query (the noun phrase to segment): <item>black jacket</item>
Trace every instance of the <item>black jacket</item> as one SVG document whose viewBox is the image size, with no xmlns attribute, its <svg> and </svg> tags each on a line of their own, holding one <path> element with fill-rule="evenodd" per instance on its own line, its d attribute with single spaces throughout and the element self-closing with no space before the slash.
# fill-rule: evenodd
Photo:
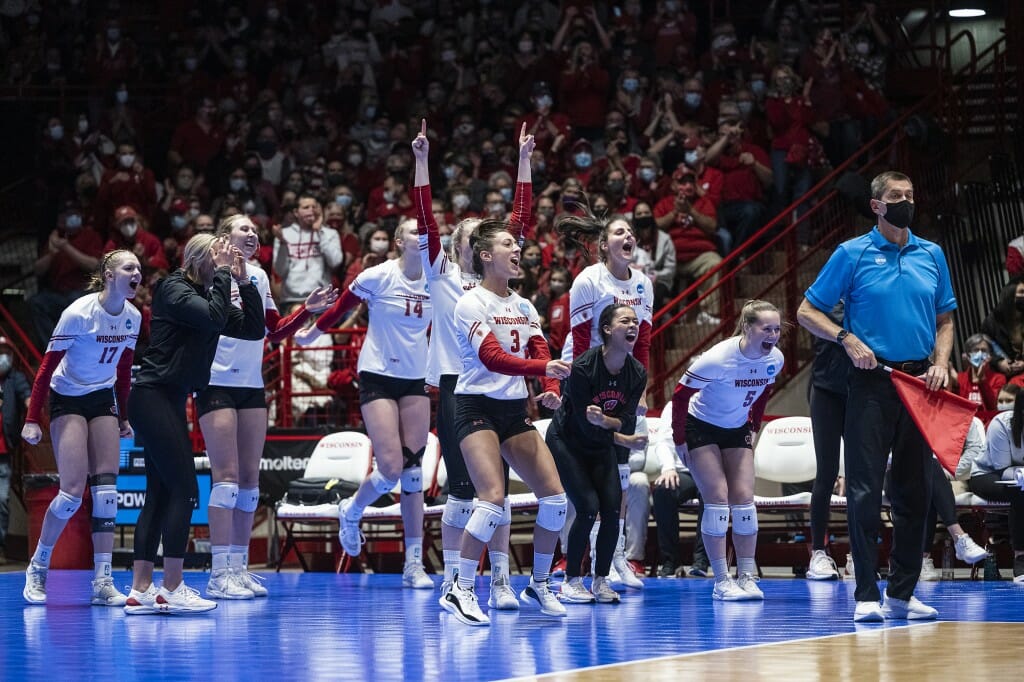
<svg viewBox="0 0 1024 682">
<path fill-rule="evenodd" d="M 231 273 L 225 266 L 216 270 L 210 291 L 186 278 L 184 270 L 178 269 L 156 284 L 153 295 L 150 343 L 141 360 L 141 368 L 136 377 L 136 386 L 163 386 L 186 393 L 204 389 L 209 385 L 211 368 L 220 335 L 249 340 L 259 340 L 265 336 L 264 304 L 256 287 L 248 282 L 239 285 L 242 308 L 238 308 L 231 304 Z"/>
</svg>

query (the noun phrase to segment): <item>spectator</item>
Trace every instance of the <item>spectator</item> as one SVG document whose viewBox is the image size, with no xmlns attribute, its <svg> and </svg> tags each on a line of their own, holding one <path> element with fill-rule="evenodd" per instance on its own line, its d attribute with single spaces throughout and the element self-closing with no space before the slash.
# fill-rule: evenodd
<svg viewBox="0 0 1024 682">
<path fill-rule="evenodd" d="M 771 187 L 773 178 L 769 156 L 763 149 L 743 140 L 744 128 L 742 123 L 734 119 L 725 121 L 719 127 L 717 140 L 707 149 L 706 162 L 722 172 L 722 202 L 719 208 L 721 227 L 727 231 L 733 244 L 740 245 L 763 225 L 767 208 L 764 193 Z"/>
<path fill-rule="evenodd" d="M 877 4 L 873 2 L 863 2 L 863 8 L 848 31 L 842 34 L 842 39 L 848 66 L 856 73 L 862 77 L 869 87 L 878 92 L 884 89 L 887 75 L 888 49 L 891 42 L 886 32 L 877 19 Z"/>
<path fill-rule="evenodd" d="M 268 125 L 261 128 L 258 133 L 256 141 L 256 148 L 259 160 L 262 167 L 262 178 L 277 187 L 290 173 L 293 163 L 290 157 L 283 151 L 279 147 L 278 135 L 274 128 Z"/>
<path fill-rule="evenodd" d="M 20 427 L 25 412 L 28 408 L 31 387 L 28 379 L 17 365 L 13 348 L 6 337 L 0 336 L 0 566 L 5 562 L 5 544 L 9 518 L 8 501 L 10 486 L 12 455 L 16 452 L 19 441 Z"/>
<path fill-rule="evenodd" d="M 302 427 L 314 427 L 323 425 L 329 422 L 328 415 L 332 413 L 331 407 L 333 400 L 328 384 L 335 352 L 333 346 L 335 342 L 331 334 L 324 334 L 305 347 L 294 345 L 289 339 L 284 352 L 289 354 L 292 373 L 292 396 L 291 403 L 293 418 L 296 425 Z M 358 316 L 358 310 L 353 315 Z"/>
<path fill-rule="evenodd" d="M 137 257 L 143 270 L 147 272 L 156 269 L 170 270 L 160 239 L 146 229 L 144 221 L 141 217 L 131 206 L 126 205 L 118 208 L 115 212 L 112 222 L 113 227 L 103 251 L 107 252 L 122 249 L 133 252 Z"/>
<path fill-rule="evenodd" d="M 954 386 L 957 394 L 970 400 L 988 411 L 996 410 L 999 391 L 1007 381 L 1005 376 L 992 366 L 999 358 L 993 354 L 993 341 L 987 335 L 979 333 L 971 335 L 964 343 L 965 351 L 962 356 L 966 369 L 958 373 L 950 371 L 950 375 L 955 377 Z"/>
<path fill-rule="evenodd" d="M 994 367 L 1010 379 L 1024 372 L 1024 282 L 1011 282 L 1003 287 L 996 306 L 983 322 L 980 330 L 994 342 L 994 355 L 999 356 Z"/>
<path fill-rule="evenodd" d="M 780 66 L 773 71 L 772 89 L 768 94 L 765 101 L 766 116 L 773 132 L 771 155 L 773 181 L 775 188 L 775 200 L 772 212 L 776 214 L 810 190 L 812 178 L 809 167 L 812 145 L 818 144 L 808 128 L 814 117 L 810 95 L 813 80 L 804 84 L 790 67 Z"/>
<path fill-rule="evenodd" d="M 574 134 L 591 141 L 598 139 L 602 136 L 609 91 L 609 73 L 601 67 L 593 44 L 583 39 L 574 46 L 568 63 L 561 75 L 559 91 L 559 99 L 573 129 Z M 585 11 L 595 24 L 600 26 L 593 7 L 588 7 Z"/>
<path fill-rule="evenodd" d="M 550 88 L 545 81 L 536 81 L 533 86 L 531 94 L 531 101 L 534 106 L 534 111 L 527 113 L 521 121 L 517 121 L 516 125 L 519 129 L 524 121 L 527 126 L 527 133 L 534 135 L 537 142 L 537 148 L 547 156 L 559 153 L 565 146 L 571 133 L 571 127 L 568 117 L 564 114 L 553 110 L 553 100 Z"/>
<path fill-rule="evenodd" d="M 632 183 L 632 194 L 637 200 L 646 202 L 653 206 L 671 191 L 671 179 L 670 175 L 663 174 L 660 158 L 657 154 L 647 154 L 640 160 L 636 175 L 636 182 Z"/>
<path fill-rule="evenodd" d="M 669 234 L 657 226 L 650 202 L 640 201 L 634 205 L 632 224 L 637 241 L 638 252 L 643 251 L 649 264 L 644 268 L 653 281 L 655 298 L 655 310 L 661 309 L 673 296 L 676 271 L 676 248 Z"/>
<path fill-rule="evenodd" d="M 805 82 L 814 84 L 810 87 L 809 96 L 816 120 L 825 131 L 825 149 L 832 166 L 837 166 L 854 154 L 860 144 L 860 122 L 850 115 L 851 103 L 846 101 L 841 78 L 845 56 L 841 43 L 835 39 L 830 29 L 826 27 L 817 31 L 813 46 L 802 55 L 800 62 L 800 72 Z"/>
<path fill-rule="evenodd" d="M 143 165 L 133 143 L 126 142 L 118 145 L 117 152 L 117 167 L 106 172 L 99 188 L 95 215 L 97 229 L 102 233 L 107 233 L 110 226 L 110 218 L 119 207 L 128 206 L 135 212 L 149 219 L 152 215 L 157 203 L 156 186 L 153 172 Z"/>
<path fill-rule="evenodd" d="M 655 65 L 659 67 L 668 66 L 672 61 L 676 46 L 680 44 L 690 46 L 694 44 L 698 29 L 697 17 L 684 3 L 677 0 L 657 0 L 655 14 L 645 24 L 642 35 L 644 39 L 653 44 Z"/>
<path fill-rule="evenodd" d="M 171 167 L 175 168 L 186 162 L 190 164 L 201 173 L 205 173 L 210 163 L 222 150 L 224 144 L 225 132 L 215 121 L 216 107 L 211 97 L 201 97 L 196 104 L 194 117 L 178 125 L 171 140 L 168 155 L 168 161 Z"/>
<path fill-rule="evenodd" d="M 1005 263 L 1005 267 L 1011 279 L 1019 279 L 1024 273 L 1024 236 L 1020 236 L 1010 241 L 1007 246 L 1007 251 Z"/>
<path fill-rule="evenodd" d="M 274 233 L 274 272 L 282 281 L 280 300 L 286 303 L 297 303 L 303 301 L 314 289 L 331 285 L 334 270 L 343 262 L 339 234 L 333 229 L 323 229 L 323 211 L 317 199 L 308 194 L 303 194 L 299 199 L 294 223 L 282 228 L 276 227 Z"/>
</svg>

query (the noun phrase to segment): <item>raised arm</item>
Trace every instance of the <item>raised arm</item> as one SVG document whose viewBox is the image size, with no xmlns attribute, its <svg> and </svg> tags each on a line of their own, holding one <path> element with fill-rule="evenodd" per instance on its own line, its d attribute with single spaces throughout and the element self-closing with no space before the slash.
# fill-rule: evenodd
<svg viewBox="0 0 1024 682">
<path fill-rule="evenodd" d="M 432 212 L 432 196 L 429 175 L 429 140 L 426 135 L 426 120 L 422 118 L 420 132 L 411 144 L 415 161 L 415 172 L 413 194 L 413 201 L 416 212 L 421 256 L 423 269 L 435 275 L 443 274 L 446 269 L 446 257 L 443 252 L 438 226 Z"/>
<path fill-rule="evenodd" d="M 509 220 L 512 234 L 521 243 L 527 231 L 528 223 L 532 214 L 532 170 L 530 162 L 531 155 L 536 145 L 534 135 L 526 133 L 526 123 L 524 122 L 521 129 L 519 143 L 520 142 L 517 181 L 511 216 Z"/>
</svg>

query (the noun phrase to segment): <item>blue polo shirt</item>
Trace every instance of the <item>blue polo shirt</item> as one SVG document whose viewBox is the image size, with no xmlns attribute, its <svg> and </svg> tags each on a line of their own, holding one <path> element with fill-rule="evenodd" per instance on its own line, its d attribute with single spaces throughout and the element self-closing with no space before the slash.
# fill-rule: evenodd
<svg viewBox="0 0 1024 682">
<path fill-rule="evenodd" d="M 841 298 L 845 303 L 844 326 L 865 343 L 879 357 L 896 362 L 927 359 L 934 347 L 937 315 L 957 309 L 946 258 L 938 245 L 910 234 L 907 243 L 902 249 L 885 238 L 876 226 L 869 233 L 840 244 L 805 294 L 808 302 L 827 314 Z"/>
</svg>

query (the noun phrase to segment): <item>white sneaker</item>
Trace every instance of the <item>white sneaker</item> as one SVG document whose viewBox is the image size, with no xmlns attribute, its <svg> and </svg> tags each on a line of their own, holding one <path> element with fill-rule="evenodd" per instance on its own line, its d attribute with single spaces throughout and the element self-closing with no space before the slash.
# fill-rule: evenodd
<svg viewBox="0 0 1024 682">
<path fill-rule="evenodd" d="M 92 581 L 92 590 L 91 605 L 121 607 L 127 603 L 127 597 L 116 588 L 111 577 L 104 577 Z"/>
<path fill-rule="evenodd" d="M 974 541 L 968 534 L 964 533 L 957 538 L 954 542 L 955 554 L 958 560 L 972 565 L 982 560 L 988 556 L 988 552 Z"/>
<path fill-rule="evenodd" d="M 883 622 L 884 620 L 882 609 L 878 602 L 872 601 L 857 601 L 853 618 L 854 622 Z"/>
<path fill-rule="evenodd" d="M 804 577 L 810 580 L 833 580 L 839 578 L 838 570 L 834 560 L 823 550 L 814 550 L 811 556 L 808 569 Z"/>
<path fill-rule="evenodd" d="M 242 585 L 236 573 L 230 568 L 212 570 L 206 589 L 206 594 L 214 599 L 245 600 L 254 598 L 254 593 Z"/>
<path fill-rule="evenodd" d="M 46 589 L 46 584 L 48 571 L 47 567 L 40 566 L 30 561 L 25 573 L 25 586 L 23 590 L 23 597 L 30 604 L 45 604 L 47 600 Z"/>
<path fill-rule="evenodd" d="M 922 566 L 919 577 L 919 581 L 928 582 L 939 581 L 941 577 L 941 573 L 935 566 L 932 557 L 929 556 L 922 559 Z"/>
<path fill-rule="evenodd" d="M 617 551 L 613 556 L 612 565 L 614 571 L 618 576 L 618 581 L 627 588 L 636 589 L 643 589 L 644 585 L 629 566 L 624 554 Z"/>
<path fill-rule="evenodd" d="M 620 603 L 620 595 L 612 589 L 605 577 L 598 576 L 594 578 L 592 585 L 593 596 L 598 603 Z"/>
<path fill-rule="evenodd" d="M 131 588 L 123 609 L 127 615 L 142 615 L 159 613 L 155 605 L 155 601 L 159 591 L 155 585 L 151 584 L 145 591 L 139 591 Z"/>
<path fill-rule="evenodd" d="M 565 617 L 567 614 L 566 608 L 562 605 L 551 591 L 548 580 L 541 583 L 536 583 L 532 577 L 529 584 L 520 594 L 520 599 L 528 604 L 536 606 L 546 615 L 557 617 Z"/>
<path fill-rule="evenodd" d="M 717 325 L 721 322 L 720 318 L 716 317 L 705 311 L 701 311 L 697 316 L 694 322 L 699 325 Z"/>
<path fill-rule="evenodd" d="M 854 563 L 852 558 L 852 554 L 848 553 L 845 566 L 844 579 L 849 580 L 855 580 L 855 574 Z"/>
<path fill-rule="evenodd" d="M 748 573 L 742 573 L 738 578 L 736 582 L 737 586 L 744 591 L 748 600 L 764 600 L 764 595 L 758 586 L 759 577 L 753 575 Z"/>
<path fill-rule="evenodd" d="M 724 601 L 743 601 L 751 599 L 748 593 L 742 588 L 738 584 L 731 576 L 728 576 L 720 581 L 716 580 L 713 590 L 713 599 Z"/>
<path fill-rule="evenodd" d="M 585 586 L 581 577 L 577 576 L 566 580 L 561 584 L 559 595 L 559 599 L 564 602 L 573 603 L 593 603 L 595 600 L 595 595 L 589 590 Z M 597 580 L 595 577 L 595 585 Z"/>
<path fill-rule="evenodd" d="M 407 587 L 415 589 L 434 589 L 434 584 L 430 578 L 425 572 L 423 565 L 417 562 L 407 562 L 404 567 L 402 579 L 403 587 Z"/>
<path fill-rule="evenodd" d="M 233 568 L 236 576 L 236 579 L 241 586 L 251 591 L 256 598 L 263 598 L 268 596 L 268 589 L 262 585 L 263 578 L 256 574 L 251 573 L 244 567 Z"/>
<path fill-rule="evenodd" d="M 345 553 L 354 558 L 360 555 L 362 546 L 365 540 L 360 530 L 360 526 L 359 521 L 350 521 L 347 517 L 347 512 L 352 502 L 351 498 L 347 498 L 339 504 L 339 540 Z"/>
<path fill-rule="evenodd" d="M 488 602 L 489 608 L 500 610 L 519 610 L 520 606 L 519 602 L 514 591 L 510 586 L 509 577 L 504 575 L 500 575 L 492 578 Z"/>
<path fill-rule="evenodd" d="M 164 585 L 160 588 L 154 603 L 155 608 L 162 613 L 176 614 L 199 613 L 214 610 L 217 606 L 216 602 L 202 598 L 197 590 L 189 587 L 182 581 L 174 591 L 170 591 Z"/>
<path fill-rule="evenodd" d="M 937 617 L 937 610 L 923 603 L 911 594 L 910 600 L 901 600 L 889 597 L 886 592 L 881 610 L 885 619 L 931 620 Z"/>
<path fill-rule="evenodd" d="M 485 626 L 490 624 L 489 618 L 481 610 L 475 594 L 472 588 L 463 589 L 455 582 L 449 592 L 442 597 L 441 606 L 461 622 L 473 626 Z"/>
</svg>

